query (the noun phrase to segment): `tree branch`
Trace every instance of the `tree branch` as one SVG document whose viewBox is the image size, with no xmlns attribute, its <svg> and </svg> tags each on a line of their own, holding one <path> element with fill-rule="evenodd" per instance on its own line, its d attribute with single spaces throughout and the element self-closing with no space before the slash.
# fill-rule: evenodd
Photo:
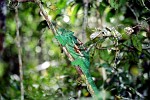
<svg viewBox="0 0 150 100">
<path fill-rule="evenodd" d="M 16 28 L 16 37 L 17 41 L 16 44 L 17 42 L 18 52 L 18 56 L 19 66 L 20 80 L 21 96 L 21 100 L 24 100 L 24 92 L 23 79 L 23 73 L 22 60 L 21 53 L 22 49 L 21 48 L 20 41 L 19 28 L 19 21 L 18 12 L 18 8 L 16 5 L 15 12 Z"/>
</svg>

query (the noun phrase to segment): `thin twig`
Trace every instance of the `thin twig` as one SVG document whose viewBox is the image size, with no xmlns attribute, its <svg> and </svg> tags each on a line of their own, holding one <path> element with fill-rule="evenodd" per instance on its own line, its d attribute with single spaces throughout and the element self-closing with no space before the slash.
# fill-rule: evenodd
<svg viewBox="0 0 150 100">
<path fill-rule="evenodd" d="M 133 10 L 135 9 L 132 9 L 131 5 L 127 4 L 127 8 L 128 6 L 129 8 L 132 12 L 134 15 L 136 19 L 137 23 L 139 23 L 139 21 L 138 17 L 139 17 L 135 11 Z"/>
<path fill-rule="evenodd" d="M 141 0 L 143 4 L 144 8 L 145 7 L 149 12 L 150 10 L 145 4 L 143 0 Z"/>
<path fill-rule="evenodd" d="M 22 49 L 21 48 L 20 41 L 19 28 L 19 21 L 18 12 L 18 8 L 16 5 L 15 12 L 16 28 L 16 37 L 17 41 L 18 53 L 19 69 L 20 77 L 20 81 L 21 95 L 21 100 L 24 100 L 24 92 L 23 79 L 23 71 L 22 60 L 21 53 Z"/>
</svg>

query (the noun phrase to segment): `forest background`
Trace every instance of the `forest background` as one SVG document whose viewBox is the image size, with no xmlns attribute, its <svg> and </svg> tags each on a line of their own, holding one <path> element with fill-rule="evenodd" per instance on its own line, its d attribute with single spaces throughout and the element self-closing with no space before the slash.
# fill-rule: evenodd
<svg viewBox="0 0 150 100">
<path fill-rule="evenodd" d="M 116 100 L 124 99 L 143 100 L 150 100 L 150 85 L 149 87 L 150 79 L 150 37 L 150 0 L 41 0 L 41 4 L 49 19 L 56 29 L 63 28 L 72 31 L 76 37 L 82 41 L 85 47 L 89 50 L 90 64 L 89 70 L 103 100 L 109 99 Z M 78 99 L 92 99 L 92 95 L 87 88 L 87 86 L 69 60 L 68 56 L 65 55 L 55 38 L 52 30 L 48 28 L 47 20 L 43 16 L 41 8 L 39 7 L 38 0 L 15 0 L 11 1 L 0 0 L 0 100 L 16 100 L 20 99 L 31 100 L 58 100 L 67 99 L 71 100 Z"/>
</svg>

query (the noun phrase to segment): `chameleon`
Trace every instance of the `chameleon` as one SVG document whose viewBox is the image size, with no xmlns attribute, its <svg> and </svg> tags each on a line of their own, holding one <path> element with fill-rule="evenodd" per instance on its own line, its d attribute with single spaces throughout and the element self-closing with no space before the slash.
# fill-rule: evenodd
<svg viewBox="0 0 150 100">
<path fill-rule="evenodd" d="M 89 88 L 92 88 L 94 96 L 95 94 L 97 98 L 97 95 L 98 97 L 99 91 L 95 84 L 89 71 L 90 64 L 89 57 L 89 53 L 83 45 L 83 44 L 78 38 L 74 36 L 74 32 L 67 30 L 63 28 L 59 28 L 57 31 L 57 35 L 55 37 L 59 42 L 62 46 L 66 47 L 67 50 L 71 55 L 74 59 L 75 60 L 70 63 L 74 66 L 79 66 L 83 73 L 85 77 L 88 84 L 89 84 L 91 85 L 87 87 Z"/>
</svg>

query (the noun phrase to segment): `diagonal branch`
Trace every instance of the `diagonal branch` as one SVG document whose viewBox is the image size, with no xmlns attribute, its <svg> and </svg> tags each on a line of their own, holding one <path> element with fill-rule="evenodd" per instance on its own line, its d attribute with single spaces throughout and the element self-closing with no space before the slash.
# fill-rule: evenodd
<svg viewBox="0 0 150 100">
<path fill-rule="evenodd" d="M 42 15 L 45 19 L 47 22 L 48 26 L 52 31 L 55 36 L 57 32 L 55 28 L 49 18 L 42 5 L 40 1 L 39 0 L 35 0 L 35 1 L 39 6 L 42 13 Z M 77 71 L 86 83 L 87 86 L 89 91 L 92 96 L 95 96 L 96 94 L 93 87 L 92 87 L 85 77 L 81 69 L 80 70 L 80 66 L 75 66 L 75 67 Z M 59 44 L 60 46 L 68 57 L 70 61 L 74 61 L 74 59 L 71 55 L 67 50 L 67 49 Z"/>
</svg>

